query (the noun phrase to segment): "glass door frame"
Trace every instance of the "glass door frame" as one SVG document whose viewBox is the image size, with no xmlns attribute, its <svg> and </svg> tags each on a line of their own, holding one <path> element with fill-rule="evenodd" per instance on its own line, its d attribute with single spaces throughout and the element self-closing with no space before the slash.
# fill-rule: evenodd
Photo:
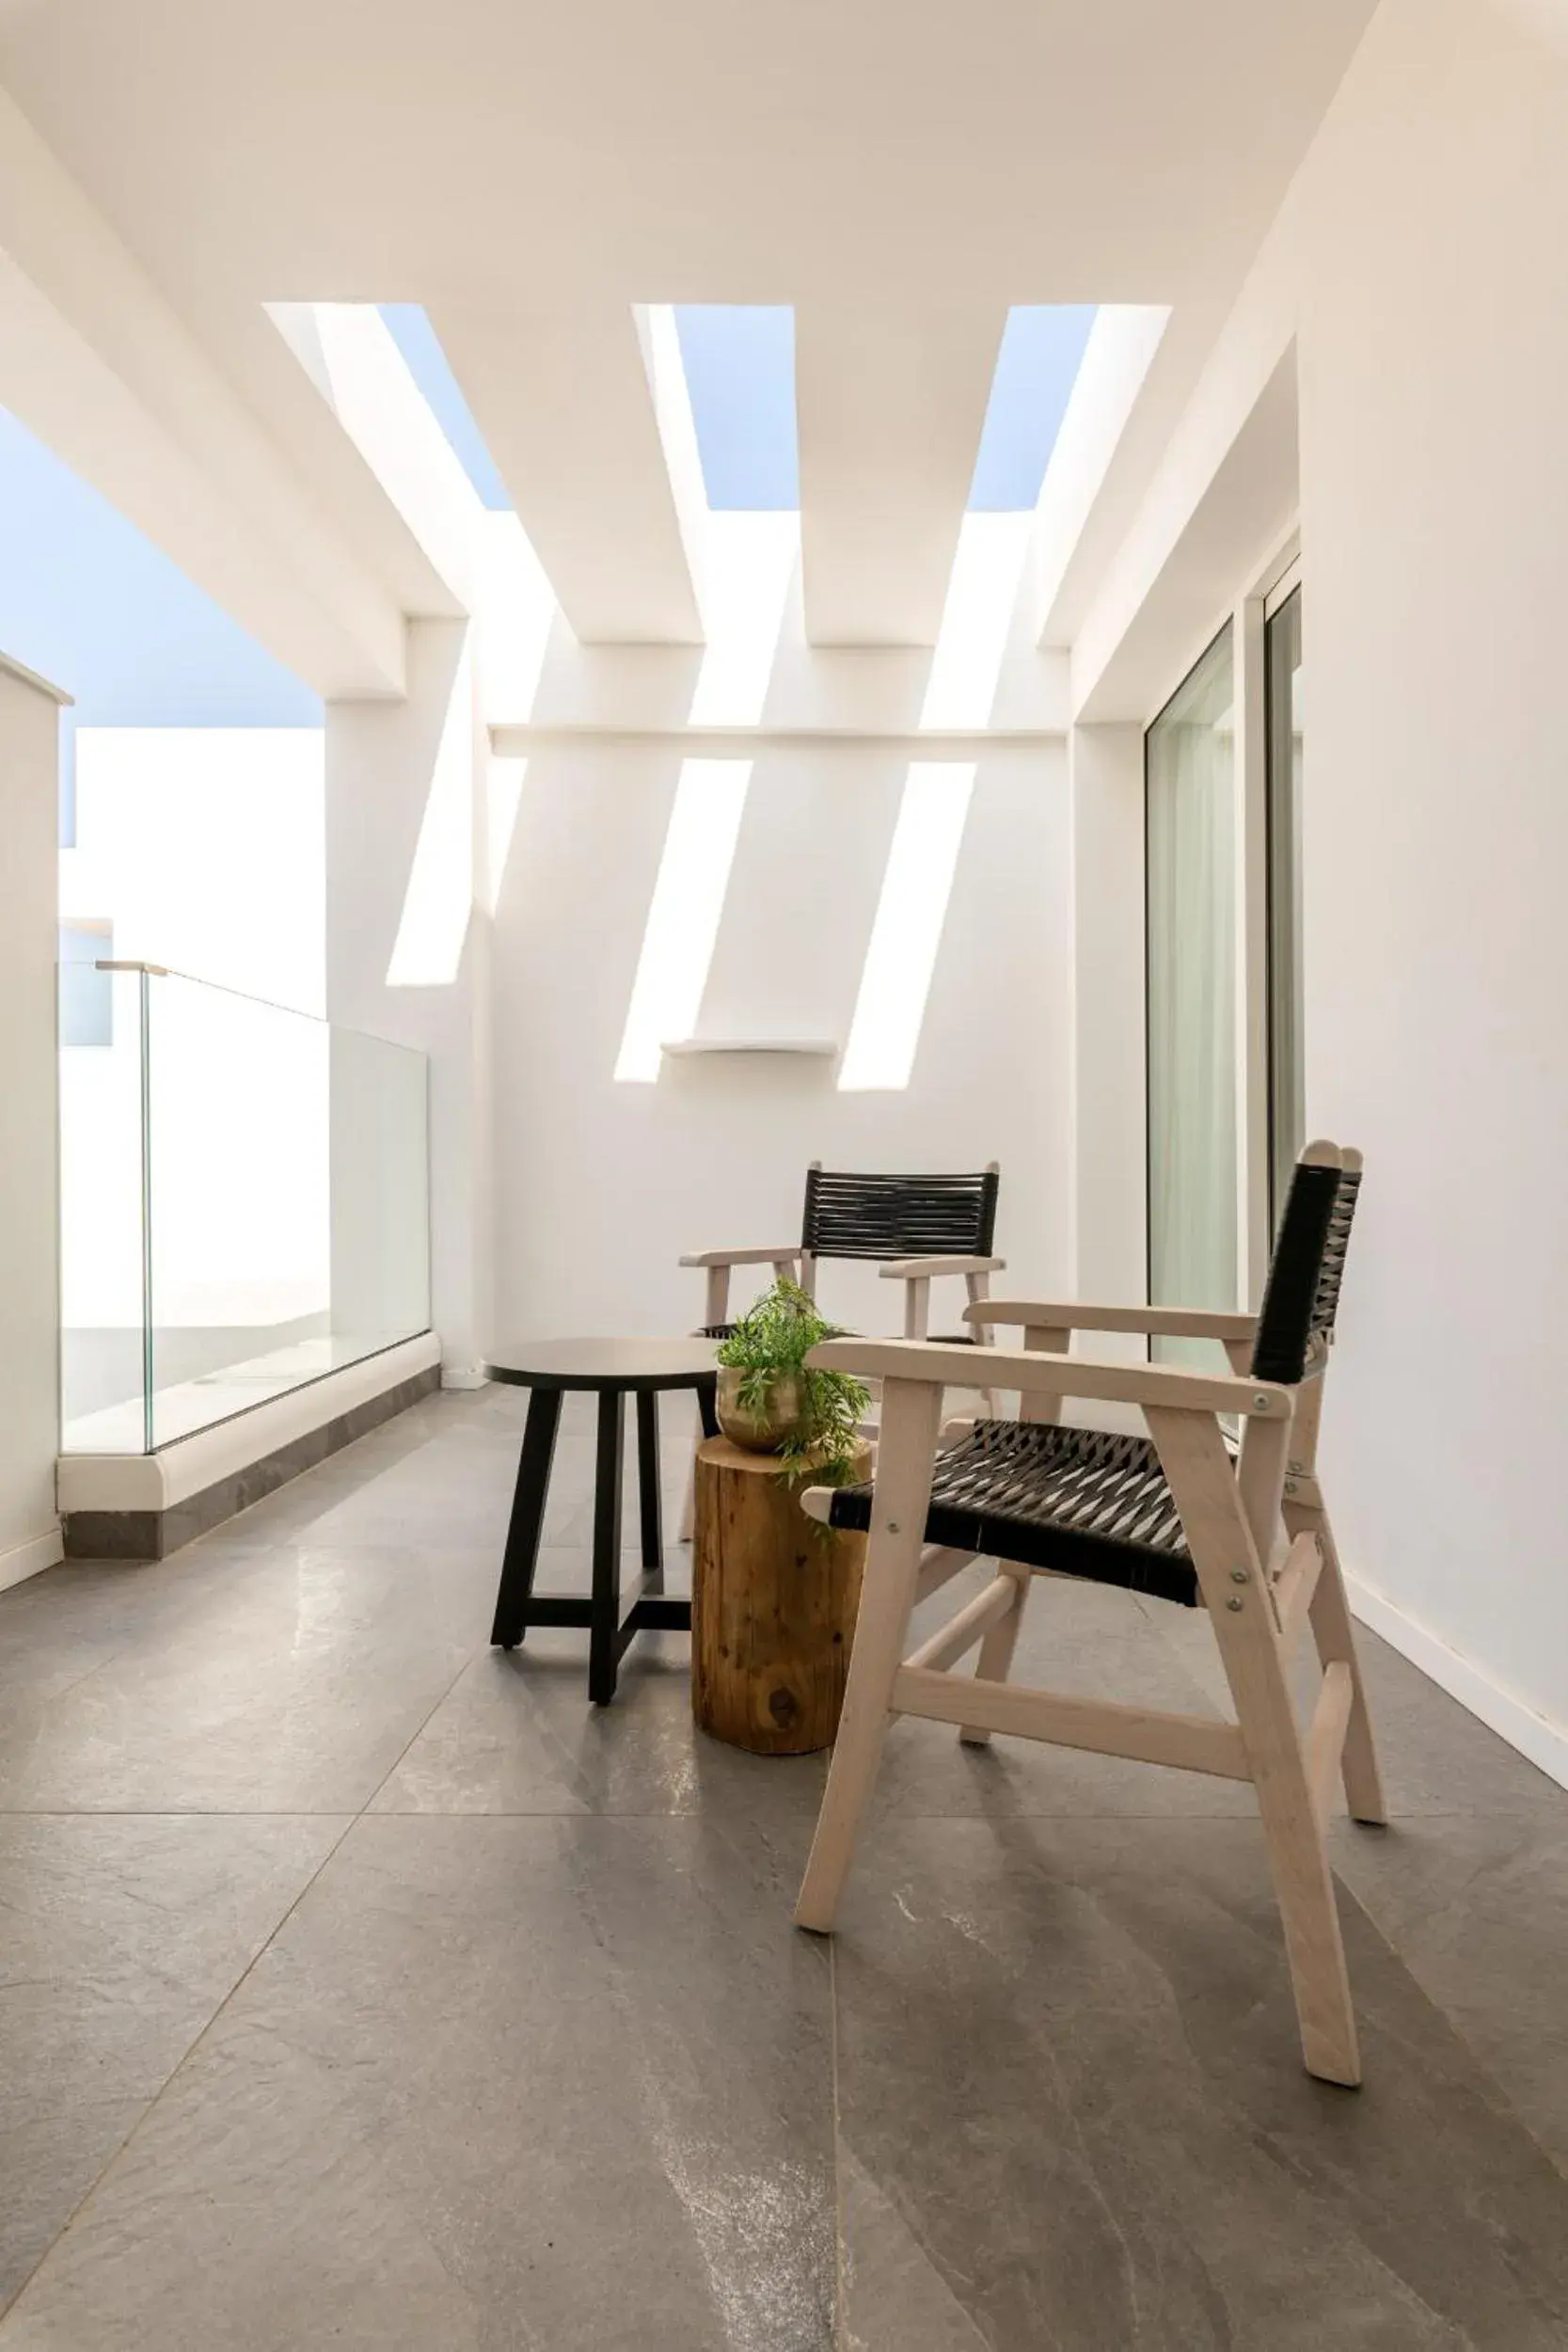
<svg viewBox="0 0 1568 2352">
<path fill-rule="evenodd" d="M 1265 723 L 1268 731 L 1263 758 L 1263 813 L 1265 877 L 1265 956 L 1263 997 L 1268 1026 L 1264 1076 L 1268 1120 L 1267 1157 L 1270 1222 L 1275 1223 L 1282 1207 L 1280 1115 L 1282 1085 L 1291 1073 L 1299 1090 L 1304 1077 L 1301 1061 L 1303 1007 L 1298 1000 L 1293 1008 L 1294 1070 L 1289 1073 L 1281 1068 L 1279 993 L 1284 987 L 1299 999 L 1302 946 L 1300 936 L 1302 892 L 1299 853 L 1302 817 L 1293 775 L 1284 794 L 1277 789 L 1272 763 L 1278 739 L 1273 688 L 1269 678 L 1271 625 L 1302 590 L 1302 569 L 1298 554 L 1262 598 Z M 1281 878 L 1288 872 L 1291 898 L 1288 934 L 1277 904 Z M 1290 818 L 1292 840 L 1283 859 L 1277 835 L 1281 814 Z M 1281 949 L 1289 940 L 1291 969 L 1283 973 Z"/>
<path fill-rule="evenodd" d="M 1237 1107 L 1237 1297 L 1245 1311 L 1259 1306 L 1273 1243 L 1268 771 L 1265 620 L 1301 583 L 1299 523 L 1292 521 L 1290 530 L 1275 542 L 1234 603 L 1216 612 L 1143 723 L 1147 773 L 1147 734 L 1227 622 L 1232 631 L 1235 697 L 1234 739 L 1238 869 L 1235 900 Z M 1145 963 L 1145 1025 L 1146 1122 L 1149 1033 Z M 1152 1213 L 1146 1184 L 1146 1275 Z"/>
</svg>

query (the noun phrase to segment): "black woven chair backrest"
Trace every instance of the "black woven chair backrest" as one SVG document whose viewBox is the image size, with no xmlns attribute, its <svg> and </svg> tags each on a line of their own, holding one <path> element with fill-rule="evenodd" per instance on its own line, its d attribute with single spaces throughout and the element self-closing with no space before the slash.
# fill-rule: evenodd
<svg viewBox="0 0 1568 2352">
<path fill-rule="evenodd" d="M 1313 1341 L 1332 1337 L 1347 1247 L 1360 1178 L 1360 1169 L 1316 1164 L 1305 1158 L 1295 1165 L 1276 1237 L 1255 1338 L 1250 1372 L 1257 1378 L 1288 1383 L 1301 1381 Z"/>
<path fill-rule="evenodd" d="M 876 1260 L 944 1255 L 988 1255 L 991 1253 L 999 1179 L 994 1168 L 972 1174 L 898 1174 L 830 1171 L 815 1167 L 808 1170 L 802 1227 L 802 1248 L 816 1257 Z"/>
</svg>

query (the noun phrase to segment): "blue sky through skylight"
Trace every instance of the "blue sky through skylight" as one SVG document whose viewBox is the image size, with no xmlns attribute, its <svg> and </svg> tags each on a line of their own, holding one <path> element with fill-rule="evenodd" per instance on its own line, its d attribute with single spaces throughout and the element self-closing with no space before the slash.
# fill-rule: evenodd
<svg viewBox="0 0 1568 2352">
<path fill-rule="evenodd" d="M 674 315 L 708 503 L 714 510 L 794 511 L 800 503 L 794 373 L 794 318 L 790 305 L 679 305 Z"/>
<path fill-rule="evenodd" d="M 509 511 L 514 505 L 423 307 L 417 304 L 381 304 L 378 308 L 416 382 L 483 505 L 494 511 Z"/>
<path fill-rule="evenodd" d="M 970 511 L 1016 512 L 1035 507 L 1095 315 L 1091 305 L 1013 306 L 1004 332 L 968 501 Z"/>
</svg>

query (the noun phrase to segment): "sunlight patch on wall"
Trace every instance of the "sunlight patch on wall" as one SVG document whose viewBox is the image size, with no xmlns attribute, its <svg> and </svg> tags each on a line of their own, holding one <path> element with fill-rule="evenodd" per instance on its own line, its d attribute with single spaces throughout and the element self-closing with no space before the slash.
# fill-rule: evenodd
<svg viewBox="0 0 1568 2352">
<path fill-rule="evenodd" d="M 377 307 L 368 304 L 308 303 L 268 305 L 269 314 L 322 392 L 440 577 L 464 605 L 473 608 L 476 521 L 485 510 Z"/>
<path fill-rule="evenodd" d="M 515 513 L 483 515 L 478 532 L 477 573 L 479 592 L 475 614 L 481 711 L 486 725 L 525 724 L 531 719 L 551 635 L 559 621 L 569 639 L 550 581 Z"/>
<path fill-rule="evenodd" d="M 498 907 L 517 818 L 528 765 L 526 757 L 509 755 L 493 755 L 489 760 L 486 774 L 486 863 L 484 897 L 485 910 L 493 915 Z"/>
<path fill-rule="evenodd" d="M 897 1090 L 909 1086 L 944 926 L 975 775 L 975 763 L 912 762 L 908 771 L 838 1083 L 840 1090 Z"/>
<path fill-rule="evenodd" d="M 633 305 L 633 312 L 654 404 L 656 424 L 664 456 L 682 542 L 699 602 L 706 565 L 708 516 L 696 436 L 673 306 L 665 305 Z"/>
<path fill-rule="evenodd" d="M 474 709 L 471 651 L 466 644 L 456 667 L 435 758 L 430 786 L 386 979 L 388 987 L 446 986 L 455 981 L 464 950 L 474 892 Z"/>
<path fill-rule="evenodd" d="M 922 729 L 983 729 L 990 722 L 1032 530 L 1032 516 L 1008 512 L 964 515 L 919 723 Z"/>
<path fill-rule="evenodd" d="M 761 722 L 800 549 L 800 520 L 795 513 L 761 513 L 718 515 L 709 519 L 707 577 L 703 603 L 707 640 L 689 715 L 691 725 L 751 727 Z"/>
<path fill-rule="evenodd" d="M 614 1076 L 618 1082 L 651 1083 L 658 1078 L 661 1044 L 690 1035 L 696 1024 L 713 954 L 752 771 L 751 760 L 689 758 L 682 764 L 650 907 Z"/>
</svg>

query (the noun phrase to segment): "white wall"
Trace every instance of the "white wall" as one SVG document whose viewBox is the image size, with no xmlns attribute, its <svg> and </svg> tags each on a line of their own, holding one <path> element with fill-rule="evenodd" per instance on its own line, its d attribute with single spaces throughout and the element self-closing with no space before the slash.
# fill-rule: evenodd
<svg viewBox="0 0 1568 2352">
<path fill-rule="evenodd" d="M 1293 335 L 1298 389 L 1306 667 L 1306 1025 L 1308 1127 L 1362 1146 L 1368 1172 L 1348 1275 L 1325 1431 L 1327 1474 L 1341 1542 L 1370 1619 L 1550 1771 L 1568 1780 L 1568 1552 L 1556 1489 L 1568 1395 L 1560 1327 L 1568 1299 L 1563 1190 L 1568 1151 L 1568 939 L 1561 878 L 1568 860 L 1562 672 L 1563 551 L 1568 536 L 1568 50 L 1531 32 L 1548 14 L 1465 0 L 1386 0 L 1310 153 L 1090 624 L 1096 676 L 1116 672 L 1103 617 L 1120 608 L 1135 639 L 1180 565 L 1178 539 L 1223 454 L 1208 427 L 1236 403 L 1238 369 L 1260 385 Z M 1228 598 L 1248 584 L 1235 575 L 1211 591 Z"/>
<path fill-rule="evenodd" d="M 57 701 L 36 684 L 0 664 L 0 1588 L 60 1557 L 54 1478 L 58 1425 L 58 1351 L 54 880 L 57 837 Z"/>
<path fill-rule="evenodd" d="M 963 1168 L 1003 1163 L 998 1244 L 1020 1279 L 1057 1289 L 1071 1277 L 1071 1032 L 1070 830 L 1063 746 L 996 747 L 981 757 L 911 1085 L 899 1091 L 838 1092 L 833 1061 L 729 1057 L 666 1061 L 656 1084 L 616 1083 L 613 1072 L 683 750 L 677 740 L 541 749 L 531 758 L 496 914 L 493 951 L 498 1333 L 523 1336 L 582 1330 L 677 1331 L 701 1319 L 703 1277 L 674 1264 L 683 1249 L 799 1239 L 805 1164 L 874 1168 Z M 759 746 L 698 1027 L 708 1033 L 847 1038 L 911 746 L 772 742 Z M 828 1309 L 869 1328 L 897 1328 L 899 1296 L 859 1267 L 824 1267 L 819 1293 Z M 939 1328 L 959 1302 L 938 1297 Z"/>
<path fill-rule="evenodd" d="M 493 1300 L 489 1250 L 488 917 L 477 895 L 483 879 L 485 745 L 478 716 L 470 628 L 464 622 L 429 621 L 409 625 L 407 701 L 328 704 L 326 733 L 327 1010 L 330 1020 L 429 1055 L 430 1277 L 433 1325 L 443 1339 L 443 1378 L 451 1386 L 478 1382 Z M 371 1203 L 383 1178 L 378 1130 L 367 1125 L 359 1165 L 343 1156 L 353 1142 L 338 1122 L 334 1197 L 347 1204 L 357 1191 Z M 334 1232 L 334 1288 L 358 1293 L 368 1261 L 339 1217 Z M 406 1170 L 400 1166 L 393 1182 L 406 1195 Z"/>
<path fill-rule="evenodd" d="M 1562 659 L 1563 557 L 1568 523 L 1568 59 L 1531 40 L 1522 22 L 1461 0 L 1400 0 L 1384 12 L 1314 159 L 1304 259 L 1301 396 L 1308 799 L 1306 849 L 1307 1102 L 1311 1125 L 1362 1143 L 1369 1165 L 1328 1440 L 1331 1486 L 1355 1571 L 1523 1711 L 1512 1731 L 1568 1780 L 1568 1544 L 1556 1488 L 1568 1407 L 1568 1231 L 1562 1215 L 1568 1151 L 1568 939 L 1561 882 L 1568 861 Z"/>
</svg>

